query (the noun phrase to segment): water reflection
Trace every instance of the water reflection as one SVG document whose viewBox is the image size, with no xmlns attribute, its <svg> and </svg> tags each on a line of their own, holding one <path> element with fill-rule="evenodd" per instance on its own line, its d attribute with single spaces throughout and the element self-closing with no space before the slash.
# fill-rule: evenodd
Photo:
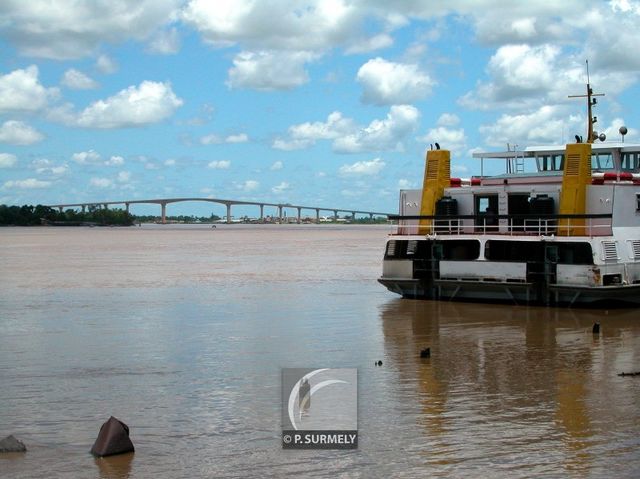
<svg viewBox="0 0 640 479">
<path fill-rule="evenodd" d="M 99 478 L 110 479 L 127 479 L 131 476 L 132 463 L 136 453 L 128 453 L 113 456 L 103 457 L 97 457 L 93 459 L 99 471 Z"/>
<path fill-rule="evenodd" d="M 508 462 L 518 455 L 527 455 L 542 472 L 551 457 L 558 456 L 567 473 L 581 476 L 590 473 L 594 462 L 593 446 L 603 442 L 602 435 L 611 431 L 594 427 L 594 417 L 611 414 L 593 399 L 604 388 L 618 385 L 617 366 L 627 360 L 628 350 L 618 348 L 622 337 L 639 333 L 635 310 L 600 311 L 404 300 L 397 299 L 381 305 L 380 314 L 387 354 L 396 368 L 399 382 L 413 388 L 401 390 L 406 398 L 415 398 L 419 408 L 415 421 L 423 430 L 425 460 L 431 464 L 450 465 L 485 459 Z M 602 336 L 592 334 L 592 324 L 598 320 L 602 325 Z M 419 353 L 425 347 L 431 347 L 431 358 L 421 359 Z M 636 416 L 638 411 L 627 411 Z"/>
</svg>

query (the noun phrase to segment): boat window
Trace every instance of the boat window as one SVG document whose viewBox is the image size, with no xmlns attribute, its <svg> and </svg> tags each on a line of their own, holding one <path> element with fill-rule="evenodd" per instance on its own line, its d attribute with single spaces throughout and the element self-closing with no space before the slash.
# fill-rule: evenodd
<svg viewBox="0 0 640 479">
<path fill-rule="evenodd" d="M 479 257 L 480 249 L 480 242 L 477 240 L 451 240 L 449 241 L 443 241 L 439 243 L 442 247 L 442 259 L 447 260 L 454 260 L 465 261 L 477 259 Z"/>
<path fill-rule="evenodd" d="M 636 194 L 636 211 L 640 211 L 640 194 Z"/>
<path fill-rule="evenodd" d="M 548 243 L 537 241 L 520 241 L 488 240 L 485 246 L 485 255 L 486 259 L 494 261 L 544 262 L 545 258 L 545 248 L 549 248 L 553 249 L 553 254 L 547 255 L 548 259 L 552 259 L 559 264 L 578 265 L 588 265 L 593 264 L 593 254 L 591 245 L 586 242 L 552 242 Z"/>
<path fill-rule="evenodd" d="M 629 171 L 636 171 L 640 169 L 640 152 L 633 152 L 631 153 L 622 153 L 621 158 L 621 164 L 622 170 Z"/>
<path fill-rule="evenodd" d="M 584 242 L 558 242 L 553 244 L 558 246 L 558 256 L 557 261 L 559 264 L 580 265 L 588 265 L 593 264 L 593 254 L 591 244 Z"/>
<path fill-rule="evenodd" d="M 614 168 L 613 158 L 611 152 L 607 153 L 593 153 L 591 156 L 591 165 L 593 170 L 605 170 Z"/>
<path fill-rule="evenodd" d="M 516 241 L 494 240 L 488 240 L 485 245 L 485 257 L 487 260 L 500 261 L 535 262 L 543 261 L 544 255 L 544 243 L 537 241 Z"/>
<path fill-rule="evenodd" d="M 479 230 L 493 231 L 497 230 L 498 220 L 496 216 L 499 212 L 498 207 L 498 194 L 492 194 L 490 195 L 475 195 L 475 213 L 478 218 L 476 222 Z"/>
<path fill-rule="evenodd" d="M 498 214 L 498 194 L 492 194 L 490 195 L 475 195 L 475 208 L 476 214 Z"/>
<path fill-rule="evenodd" d="M 544 155 L 538 156 L 538 160 L 539 170 L 544 171 L 562 171 L 564 167 L 564 154 L 552 154 L 550 155 Z"/>
<path fill-rule="evenodd" d="M 431 241 L 417 240 L 390 240 L 387 244 L 385 255 L 385 259 L 409 259 L 407 258 L 427 259 L 431 257 Z"/>
</svg>

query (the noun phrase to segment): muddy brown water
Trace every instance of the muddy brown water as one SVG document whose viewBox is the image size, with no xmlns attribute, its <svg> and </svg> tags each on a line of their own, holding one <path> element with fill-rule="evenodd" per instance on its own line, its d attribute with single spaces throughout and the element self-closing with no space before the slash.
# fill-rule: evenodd
<svg viewBox="0 0 640 479">
<path fill-rule="evenodd" d="M 640 377 L 620 377 L 618 373 L 640 371 L 640 315 L 637 309 L 575 309 L 403 300 L 377 284 L 385 238 L 391 229 L 384 226 L 222 226 L 157 226 L 137 228 L 2 228 L 0 236 L 0 436 L 13 434 L 27 444 L 28 453 L 0 455 L 0 478 L 271 477 L 484 477 L 636 477 L 640 468 Z M 282 367 L 358 367 L 358 449 L 354 451 L 283 451 L 281 447 L 280 384 Z M 97 460 L 88 453 L 101 424 L 112 414 L 129 425 L 136 453 Z M 430 346 L 431 358 L 420 359 L 419 351 Z M 592 324 L 600 321 L 601 334 L 592 335 Z"/>
</svg>

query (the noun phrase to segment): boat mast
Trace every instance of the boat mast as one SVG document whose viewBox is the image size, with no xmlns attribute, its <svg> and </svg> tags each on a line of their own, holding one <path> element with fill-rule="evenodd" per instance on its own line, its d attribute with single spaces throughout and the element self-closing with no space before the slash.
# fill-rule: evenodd
<svg viewBox="0 0 640 479">
<path fill-rule="evenodd" d="M 569 95 L 568 98 L 587 98 L 587 111 L 588 121 L 586 143 L 593 143 L 595 139 L 594 134 L 593 126 L 597 121 L 597 117 L 593 116 L 592 111 L 592 107 L 597 104 L 597 99 L 592 97 L 600 96 L 604 96 L 604 94 L 597 93 L 593 93 L 593 90 L 590 86 L 589 69 L 588 64 L 588 60 L 586 60 L 587 80 L 587 95 Z"/>
</svg>

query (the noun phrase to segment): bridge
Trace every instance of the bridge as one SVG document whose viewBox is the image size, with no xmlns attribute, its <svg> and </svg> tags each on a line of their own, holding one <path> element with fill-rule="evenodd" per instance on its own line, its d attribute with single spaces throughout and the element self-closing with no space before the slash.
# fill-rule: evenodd
<svg viewBox="0 0 640 479">
<path fill-rule="evenodd" d="M 375 216 L 382 216 L 387 217 L 393 213 L 387 213 L 338 208 L 330 208 L 311 206 L 295 205 L 288 203 L 276 203 L 208 198 L 163 198 L 161 199 L 153 199 L 135 200 L 91 202 L 60 204 L 48 205 L 49 207 L 56 208 L 61 212 L 66 208 L 82 208 L 83 213 L 89 207 L 102 207 L 107 208 L 111 205 L 124 205 L 128 214 L 131 204 L 157 204 L 161 206 L 161 222 L 166 224 L 166 209 L 168 204 L 182 202 L 191 202 L 195 201 L 221 204 L 226 206 L 226 219 L 227 223 L 231 223 L 232 214 L 232 206 L 239 205 L 258 206 L 260 209 L 260 220 L 264 220 L 264 208 L 267 206 L 277 208 L 279 221 L 282 222 L 283 214 L 287 208 L 297 210 L 297 222 L 301 223 L 301 210 L 310 210 L 315 211 L 317 222 L 320 218 L 320 211 L 333 212 L 335 218 L 337 218 L 339 212 L 350 214 L 355 219 L 356 214 L 367 215 L 371 218 Z"/>
</svg>

